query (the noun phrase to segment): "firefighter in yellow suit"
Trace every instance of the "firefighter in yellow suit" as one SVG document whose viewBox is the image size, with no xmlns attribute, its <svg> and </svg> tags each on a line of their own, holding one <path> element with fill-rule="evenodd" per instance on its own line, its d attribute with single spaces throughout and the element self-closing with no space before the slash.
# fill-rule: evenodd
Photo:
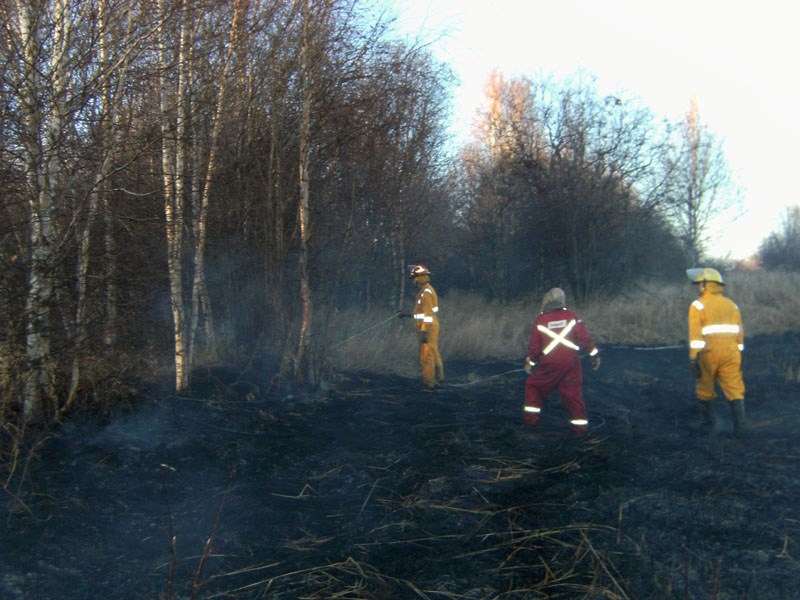
<svg viewBox="0 0 800 600">
<path fill-rule="evenodd" d="M 422 264 L 410 266 L 409 278 L 413 280 L 418 290 L 416 297 L 413 315 L 415 327 L 419 343 L 419 360 L 422 370 L 422 384 L 427 389 L 434 389 L 437 382 L 444 378 L 443 362 L 438 349 L 439 329 L 438 310 L 439 310 L 437 293 L 430 282 L 430 271 Z"/>
<path fill-rule="evenodd" d="M 741 355 L 744 348 L 744 337 L 741 316 L 737 305 L 723 294 L 725 284 L 719 272 L 712 268 L 693 268 L 686 271 L 688 277 L 695 284 L 699 296 L 690 306 L 688 316 L 689 354 L 691 370 L 696 379 L 695 393 L 702 407 L 706 426 L 710 433 L 717 433 L 719 425 L 711 402 L 716 399 L 715 382 L 719 385 L 731 408 L 735 433 L 740 434 L 747 428 L 744 405 L 745 391 L 741 368 Z"/>
</svg>

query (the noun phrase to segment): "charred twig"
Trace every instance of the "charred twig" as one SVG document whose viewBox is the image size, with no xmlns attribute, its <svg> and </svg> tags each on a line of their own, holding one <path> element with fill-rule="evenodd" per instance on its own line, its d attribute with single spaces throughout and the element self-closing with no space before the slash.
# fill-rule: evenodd
<svg viewBox="0 0 800 600">
<path fill-rule="evenodd" d="M 584 530 L 580 530 L 580 534 L 595 560 L 617 590 L 620 598 L 627 599 L 629 598 L 622 585 L 611 571 L 605 560 L 598 554 Z"/>
<path fill-rule="evenodd" d="M 630 499 L 620 504 L 618 511 L 617 537 L 616 542 L 618 545 L 621 543 L 622 527 L 623 513 L 625 509 L 631 504 L 643 498 L 650 497 L 658 494 L 647 494 Z"/>
<path fill-rule="evenodd" d="M 284 546 L 290 549 L 300 551 L 306 551 L 318 546 L 325 544 L 335 539 L 335 536 L 323 537 L 319 537 L 309 533 L 300 538 L 286 542 Z"/>
<path fill-rule="evenodd" d="M 292 495 L 273 493 L 272 495 L 279 497 L 295 499 L 304 498 L 309 497 L 307 496 L 312 495 L 307 492 L 317 493 L 316 492 L 313 487 L 308 484 L 304 484 L 300 492 L 296 495 Z"/>
<path fill-rule="evenodd" d="M 374 481 L 359 511 L 359 517 L 361 516 L 378 483 L 383 480 L 380 478 Z"/>
<path fill-rule="evenodd" d="M 200 557 L 193 581 L 190 597 L 194 600 L 201 585 L 201 576 L 206 560 L 210 556 L 212 547 L 221 518 L 221 516 L 225 501 L 232 488 L 233 481 L 238 465 L 238 461 L 232 465 L 227 486 L 221 498 L 212 528 L 211 534 L 207 539 Z"/>
<path fill-rule="evenodd" d="M 168 600 L 174 599 L 174 574 L 176 563 L 176 537 L 174 533 L 172 511 L 165 476 L 165 469 L 175 470 L 174 468 L 162 463 L 160 469 L 162 484 L 167 512 L 168 532 L 168 543 L 170 552 L 170 556 L 168 576 L 168 589 L 167 596 Z"/>
<path fill-rule="evenodd" d="M 718 600 L 719 569 L 720 565 L 719 562 L 714 562 L 711 575 L 711 600 Z"/>
<path fill-rule="evenodd" d="M 40 433 L 29 447 L 23 450 L 23 445 L 29 438 L 27 429 L 23 423 L 18 427 L 11 423 L 7 423 L 3 426 L 8 432 L 11 439 L 9 454 L 10 458 L 1 466 L 7 473 L 2 488 L 28 512 L 32 514 L 31 510 L 22 500 L 22 489 L 28 478 L 28 474 L 31 464 L 36 456 L 36 449 L 50 438 L 50 433 L 46 430 Z M 11 484 L 17 474 L 19 481 L 15 491 L 11 491 Z M 9 428 L 14 430 L 9 432 Z"/>
</svg>

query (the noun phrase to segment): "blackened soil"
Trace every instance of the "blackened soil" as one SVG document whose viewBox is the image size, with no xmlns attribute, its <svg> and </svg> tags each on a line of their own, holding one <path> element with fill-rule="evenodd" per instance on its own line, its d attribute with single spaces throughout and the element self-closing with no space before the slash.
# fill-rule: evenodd
<svg viewBox="0 0 800 600">
<path fill-rule="evenodd" d="M 728 431 L 712 438 L 701 433 L 684 349 L 606 347 L 600 371 L 585 370 L 585 389 L 591 424 L 589 437 L 573 439 L 557 397 L 550 397 L 539 430 L 522 427 L 523 374 L 517 363 L 446 363 L 448 383 L 433 394 L 421 391 L 416 381 L 373 374 L 348 374 L 315 395 L 280 393 L 218 374 L 205 378 L 189 396 L 151 397 L 104 424 L 77 417 L 41 445 L 24 481 L 8 481 L 0 510 L 0 599 L 309 598 L 473 598 L 785 599 L 798 597 L 800 585 L 800 447 L 797 372 L 800 367 L 800 334 L 750 341 L 744 364 L 751 431 L 744 439 L 731 435 L 729 410 L 720 399 L 717 408 Z"/>
</svg>

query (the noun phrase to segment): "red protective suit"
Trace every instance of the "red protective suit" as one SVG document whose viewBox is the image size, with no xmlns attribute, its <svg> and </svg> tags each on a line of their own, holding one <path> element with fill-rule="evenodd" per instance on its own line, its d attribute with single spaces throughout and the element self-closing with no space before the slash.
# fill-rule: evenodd
<svg viewBox="0 0 800 600">
<path fill-rule="evenodd" d="M 585 325 L 575 313 L 565 307 L 540 313 L 534 321 L 530 337 L 527 359 L 531 365 L 535 365 L 535 369 L 527 379 L 525 387 L 524 423 L 531 425 L 538 424 L 543 404 L 553 389 L 557 391 L 570 418 L 570 429 L 577 433 L 585 433 L 588 429 L 588 418 L 582 394 L 582 373 L 579 354 L 580 349 L 594 356 L 598 351 Z"/>
</svg>

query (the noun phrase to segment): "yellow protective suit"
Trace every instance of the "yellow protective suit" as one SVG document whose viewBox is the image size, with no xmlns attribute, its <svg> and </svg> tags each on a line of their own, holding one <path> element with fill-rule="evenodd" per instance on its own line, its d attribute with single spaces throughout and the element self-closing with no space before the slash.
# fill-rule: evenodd
<svg viewBox="0 0 800 600">
<path fill-rule="evenodd" d="M 700 375 L 696 382 L 696 396 L 701 402 L 716 399 L 715 380 L 718 384 L 728 401 L 744 399 L 745 391 L 741 369 L 741 352 L 744 347 L 744 336 L 740 312 L 736 304 L 731 300 L 723 295 L 723 285 L 715 282 L 705 282 L 705 289 L 700 297 L 691 304 L 688 315 L 690 359 L 697 358 L 700 369 Z"/>
<path fill-rule="evenodd" d="M 415 277 L 415 282 L 418 286 L 419 290 L 416 296 L 414 312 L 415 327 L 419 340 L 419 360 L 422 370 L 422 383 L 427 388 L 432 389 L 436 386 L 436 382 L 444 379 L 443 363 L 438 347 L 439 332 L 438 307 L 438 297 L 430 282 L 430 278 L 426 275 Z M 427 332 L 427 341 L 423 343 L 423 332 Z"/>
</svg>

